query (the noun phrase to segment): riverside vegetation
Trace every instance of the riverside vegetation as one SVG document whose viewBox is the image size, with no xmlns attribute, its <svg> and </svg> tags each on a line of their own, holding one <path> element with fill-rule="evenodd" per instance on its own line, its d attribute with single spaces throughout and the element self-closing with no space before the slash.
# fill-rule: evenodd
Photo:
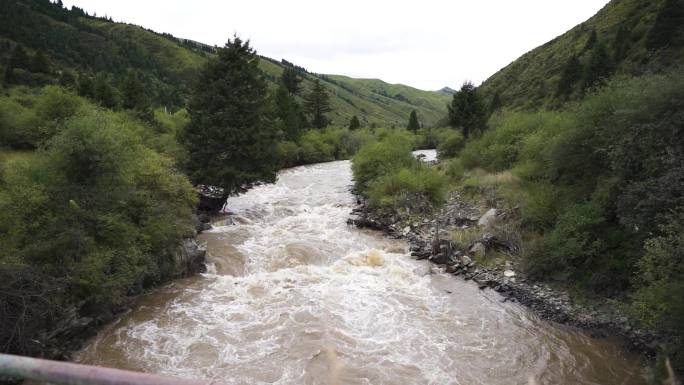
<svg viewBox="0 0 684 385">
<path fill-rule="evenodd" d="M 90 15 L 75 7 L 67 11 L 59 1 L 2 1 L 0 16 L 0 63 L 3 73 L 0 100 L 0 321 L 0 351 L 63 358 L 99 324 L 107 321 L 141 290 L 201 270 L 187 253 L 198 253 L 197 246 L 188 240 L 196 235 L 198 194 L 191 183 L 218 186 L 224 198 L 259 182 L 272 181 L 278 168 L 346 158 L 387 130 L 368 128 L 369 118 L 381 125 L 404 108 L 406 120 L 412 110 L 437 117 L 436 113 L 410 103 L 409 98 L 427 94 L 432 101 L 444 100 L 445 95 L 397 87 L 406 93 L 399 105 L 384 101 L 371 109 L 372 100 L 391 99 L 392 95 L 362 99 L 368 92 L 353 88 L 354 79 L 330 79 L 310 73 L 288 62 L 280 64 L 258 57 L 249 44 L 235 37 L 222 48 L 210 47 Z M 349 129 L 328 127 L 339 118 L 340 97 L 353 92 L 357 96 L 344 103 L 358 106 L 344 123 L 356 121 Z M 225 106 L 234 108 L 229 118 L 216 112 Z"/>
<path fill-rule="evenodd" d="M 49 356 L 54 325 L 76 311 L 79 319 L 95 318 L 102 323 L 133 294 L 188 272 L 178 265 L 177 246 L 196 233 L 193 215 L 199 198 L 193 184 L 217 187 L 222 201 L 256 183 L 272 181 L 278 168 L 352 157 L 356 188 L 375 210 L 417 217 L 438 209 L 449 192 L 456 189 L 477 204 L 506 212 L 506 231 L 495 235 L 515 244 L 514 257 L 532 280 L 551 281 L 581 298 L 609 298 L 641 325 L 662 335 L 662 356 L 670 358 L 679 372 L 684 370 L 684 285 L 682 223 L 684 215 L 684 73 L 679 67 L 682 61 L 684 7 L 680 0 L 664 0 L 647 4 L 633 0 L 612 1 L 592 19 L 517 60 L 478 87 L 467 83 L 453 95 L 331 75 L 315 75 L 289 62 L 260 58 L 248 43 L 234 36 L 223 48 L 211 47 L 85 14 L 80 8 L 64 9 L 60 1 L 3 1 L 0 16 L 0 62 L 4 73 L 0 107 L 0 345 L 3 352 Z M 412 158 L 411 149 L 437 147 L 441 164 L 432 168 Z M 482 263 L 501 257 L 493 250 L 485 252 Z M 458 238 L 465 248 L 470 240 Z"/>
</svg>

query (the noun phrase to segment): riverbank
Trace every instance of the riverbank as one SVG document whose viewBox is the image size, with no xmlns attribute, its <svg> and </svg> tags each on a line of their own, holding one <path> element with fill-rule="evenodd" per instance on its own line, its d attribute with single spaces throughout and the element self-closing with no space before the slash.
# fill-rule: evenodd
<svg viewBox="0 0 684 385">
<path fill-rule="evenodd" d="M 437 213 L 410 217 L 390 212 L 382 212 L 371 208 L 357 195 L 358 206 L 352 212 L 347 224 L 383 231 L 388 237 L 405 239 L 409 243 L 412 257 L 420 260 L 427 259 L 439 269 L 475 283 L 482 290 L 494 290 L 501 294 L 503 302 L 510 301 L 522 303 L 543 319 L 586 330 L 596 337 L 617 336 L 623 338 L 627 349 L 651 356 L 656 354 L 660 341 L 654 333 L 634 327 L 635 323 L 620 311 L 617 305 L 607 300 L 594 300 L 581 304 L 574 301 L 568 293 L 562 289 L 528 279 L 518 268 L 516 258 L 509 257 L 494 266 L 484 266 L 475 260 L 490 248 L 509 250 L 515 247 L 505 240 L 499 239 L 486 231 L 488 225 L 497 218 L 505 217 L 505 213 L 494 209 L 482 210 L 465 201 L 458 192 L 452 192 L 448 198 L 444 208 Z M 483 228 L 482 235 L 465 248 L 448 239 L 449 233 L 466 231 L 478 227 Z"/>
<path fill-rule="evenodd" d="M 116 304 L 88 303 L 84 301 L 70 306 L 62 312 L 52 326 L 43 332 L 38 339 L 32 340 L 34 356 L 54 360 L 71 360 L 73 354 L 82 348 L 88 339 L 94 336 L 102 327 L 130 309 L 138 296 L 173 280 L 189 277 L 206 271 L 205 259 L 206 255 L 206 246 L 197 241 L 196 235 L 183 239 L 169 256 L 173 265 L 172 274 L 168 277 L 126 297 L 124 301 Z M 198 232 L 209 223 L 201 218 L 195 218 Z M 0 384 L 4 382 L 0 378 Z"/>
</svg>

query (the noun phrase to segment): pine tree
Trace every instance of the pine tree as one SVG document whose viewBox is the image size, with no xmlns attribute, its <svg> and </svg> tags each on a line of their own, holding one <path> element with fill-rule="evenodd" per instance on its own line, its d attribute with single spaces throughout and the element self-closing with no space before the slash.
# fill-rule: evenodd
<svg viewBox="0 0 684 385">
<path fill-rule="evenodd" d="M 493 113 L 500 110 L 503 106 L 499 92 L 497 91 L 492 98 L 489 109 L 490 113 Z"/>
<path fill-rule="evenodd" d="M 299 75 L 297 70 L 291 67 L 285 67 L 285 68 L 281 77 L 281 81 L 291 95 L 296 95 L 299 93 L 300 89 L 301 78 Z"/>
<path fill-rule="evenodd" d="M 293 141 L 298 138 L 305 125 L 301 108 L 293 96 L 289 92 L 286 85 L 282 82 L 280 83 L 274 95 L 274 101 L 276 110 L 276 114 L 280 121 L 284 135 L 287 140 Z"/>
<path fill-rule="evenodd" d="M 29 67 L 29 56 L 21 45 L 16 45 L 13 50 L 11 55 L 7 66 L 5 70 L 4 79 L 4 84 L 9 84 L 16 80 L 14 73 L 14 69 L 20 69 L 27 70 Z"/>
<path fill-rule="evenodd" d="M 179 139 L 188 152 L 187 170 L 194 183 L 223 188 L 223 202 L 232 194 L 243 191 L 252 184 L 261 181 L 273 182 L 278 161 L 275 155 L 277 131 L 270 116 L 267 85 L 258 66 L 259 58 L 247 42 L 236 37 L 217 50 L 217 54 L 207 62 L 199 77 L 199 81 L 189 102 L 190 124 L 182 131 Z"/>
<path fill-rule="evenodd" d="M 602 42 L 598 42 L 592 50 L 586 67 L 584 73 L 583 89 L 585 90 L 600 84 L 609 76 L 613 69 L 611 58 L 605 46 Z"/>
<path fill-rule="evenodd" d="M 355 130 L 360 128 L 360 122 L 357 116 L 355 114 L 350 120 L 349 126 L 349 130 Z"/>
<path fill-rule="evenodd" d="M 325 114 L 331 111 L 328 94 L 324 87 L 320 83 L 320 79 L 315 79 L 314 86 L 310 93 L 305 96 L 304 108 L 311 118 L 311 123 L 314 128 L 321 129 L 328 125 L 329 121 Z"/>
<path fill-rule="evenodd" d="M 119 106 L 120 98 L 117 90 L 112 86 L 110 81 L 105 73 L 99 73 L 96 77 L 92 87 L 93 96 L 96 101 L 102 106 L 108 108 L 115 108 Z"/>
<path fill-rule="evenodd" d="M 30 67 L 31 72 L 38 73 L 42 73 L 49 74 L 51 65 L 49 58 L 41 51 L 37 51 L 33 57 L 31 58 Z"/>
<path fill-rule="evenodd" d="M 598 40 L 597 34 L 596 30 L 592 29 L 583 49 L 583 53 L 593 49 Z"/>
<path fill-rule="evenodd" d="M 680 0 L 665 0 L 664 3 L 657 16 L 653 26 L 646 36 L 646 44 L 647 48 L 654 50 L 678 43 L 682 44 L 680 29 L 684 22 L 684 1 Z M 678 37 L 680 40 L 676 41 Z"/>
<path fill-rule="evenodd" d="M 572 55 L 567 62 L 564 67 L 558 84 L 557 91 L 557 95 L 562 96 L 566 96 L 572 93 L 574 84 L 581 80 L 582 76 L 582 67 L 576 55 Z"/>
<path fill-rule="evenodd" d="M 122 106 L 126 109 L 134 110 L 140 113 L 144 113 L 148 111 L 151 113 L 151 107 L 150 102 L 146 94 L 144 84 L 139 74 L 135 71 L 129 69 L 121 85 L 122 101 Z"/>
<path fill-rule="evenodd" d="M 623 22 L 619 27 L 616 33 L 614 44 L 613 62 L 617 64 L 626 57 L 630 42 L 629 40 L 630 34 L 629 29 L 628 29 Z"/>
<path fill-rule="evenodd" d="M 460 90 L 453 95 L 452 103 L 448 107 L 449 124 L 453 127 L 461 129 L 465 138 L 468 138 L 472 133 L 486 129 L 487 113 L 486 108 L 482 99 L 475 87 L 471 82 L 465 82 L 462 86 Z"/>
<path fill-rule="evenodd" d="M 415 133 L 420 129 L 420 125 L 418 120 L 416 111 L 412 110 L 410 114 L 407 129 L 412 132 Z"/>
</svg>

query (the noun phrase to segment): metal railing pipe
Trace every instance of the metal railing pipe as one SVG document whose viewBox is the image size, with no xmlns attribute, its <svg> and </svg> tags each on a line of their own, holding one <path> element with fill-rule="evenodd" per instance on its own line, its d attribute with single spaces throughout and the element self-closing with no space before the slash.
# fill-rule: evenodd
<svg viewBox="0 0 684 385">
<path fill-rule="evenodd" d="M 227 385 L 222 383 L 209 380 L 201 380 L 183 379 L 117 369 L 32 358 L 14 355 L 0 354 L 0 378 L 4 377 L 42 381 L 62 385 Z"/>
</svg>

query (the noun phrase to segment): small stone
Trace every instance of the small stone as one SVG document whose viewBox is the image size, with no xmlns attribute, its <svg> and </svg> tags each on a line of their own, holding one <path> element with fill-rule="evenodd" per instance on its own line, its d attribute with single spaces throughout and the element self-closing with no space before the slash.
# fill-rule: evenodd
<svg viewBox="0 0 684 385">
<path fill-rule="evenodd" d="M 484 226 L 486 227 L 490 225 L 496 217 L 497 213 L 498 213 L 497 209 L 493 208 L 491 208 L 483 215 L 479 218 L 478 223 L 479 226 Z"/>
<path fill-rule="evenodd" d="M 514 271 L 512 270 L 505 270 L 504 273 L 503 273 L 505 277 L 514 277 L 516 275 Z"/>
<path fill-rule="evenodd" d="M 482 257 L 485 255 L 486 251 L 486 247 L 481 242 L 477 242 L 470 248 L 469 252 L 475 256 Z"/>
</svg>

